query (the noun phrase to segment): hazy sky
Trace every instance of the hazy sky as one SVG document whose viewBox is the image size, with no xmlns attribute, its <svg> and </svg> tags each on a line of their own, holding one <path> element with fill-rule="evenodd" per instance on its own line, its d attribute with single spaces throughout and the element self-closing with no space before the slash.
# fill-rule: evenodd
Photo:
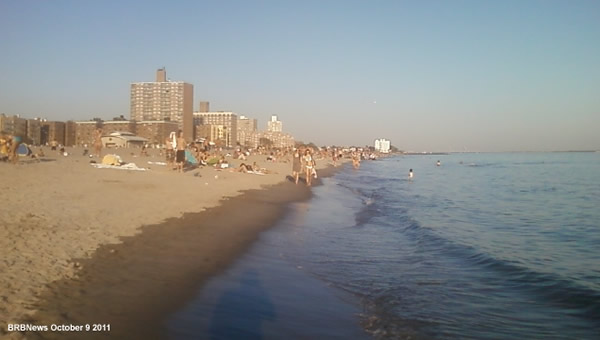
<svg viewBox="0 0 600 340">
<path fill-rule="evenodd" d="M 95 116 L 110 119 L 121 114 L 129 117 L 129 83 L 154 80 L 156 68 L 166 66 L 168 78 L 194 84 L 194 111 L 201 100 L 210 101 L 212 110 L 231 111 L 258 119 L 262 130 L 270 114 L 278 114 L 285 130 L 298 139 L 323 144 L 372 144 L 375 138 L 387 138 L 400 149 L 418 151 L 514 151 L 592 149 L 600 150 L 600 1 L 531 1 L 328 1 L 32 1 L 0 0 L 0 112 L 59 120 L 88 120 Z"/>
</svg>

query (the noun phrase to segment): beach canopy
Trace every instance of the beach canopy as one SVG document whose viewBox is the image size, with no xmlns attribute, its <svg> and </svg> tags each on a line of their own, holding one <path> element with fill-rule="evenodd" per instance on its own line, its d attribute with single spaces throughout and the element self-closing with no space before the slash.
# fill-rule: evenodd
<svg viewBox="0 0 600 340">
<path fill-rule="evenodd" d="M 19 156 L 24 156 L 22 157 L 29 156 L 32 154 L 32 153 L 31 149 L 25 144 L 20 144 L 17 149 L 16 151 Z"/>
</svg>

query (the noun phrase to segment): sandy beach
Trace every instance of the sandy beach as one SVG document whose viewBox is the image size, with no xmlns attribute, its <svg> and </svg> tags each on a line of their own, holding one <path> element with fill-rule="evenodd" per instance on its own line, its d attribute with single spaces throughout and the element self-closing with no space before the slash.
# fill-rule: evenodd
<svg viewBox="0 0 600 340">
<path fill-rule="evenodd" d="M 310 191 L 304 184 L 296 185 L 285 178 L 291 174 L 291 163 L 268 162 L 263 155 L 250 156 L 249 160 L 276 173 L 264 175 L 238 173 L 206 167 L 180 173 L 168 170 L 165 166 L 147 163 L 164 161 L 154 149 L 147 158 L 137 156 L 137 150 L 120 149 L 115 152 L 126 162 L 132 162 L 148 171 L 133 171 L 95 168 L 90 165 L 91 158 L 82 155 L 82 149 L 67 149 L 68 158 L 48 149 L 42 161 L 24 160 L 18 165 L 0 164 L 1 191 L 4 198 L 0 210 L 0 246 L 3 255 L 0 264 L 0 336 L 7 339 L 36 338 L 65 338 L 66 334 L 82 339 L 81 334 L 54 332 L 8 332 L 7 325 L 13 323 L 44 325 L 57 324 L 111 324 L 111 331 L 85 334 L 90 336 L 131 338 L 132 334 L 146 338 L 161 338 L 159 327 L 147 327 L 150 320 L 159 323 L 166 311 L 177 308 L 204 278 L 217 272 L 245 249 L 261 230 L 269 227 L 284 211 L 285 202 L 310 198 Z M 331 171 L 328 160 L 321 160 L 316 162 L 320 175 Z M 234 167 L 243 161 L 229 160 Z"/>
</svg>

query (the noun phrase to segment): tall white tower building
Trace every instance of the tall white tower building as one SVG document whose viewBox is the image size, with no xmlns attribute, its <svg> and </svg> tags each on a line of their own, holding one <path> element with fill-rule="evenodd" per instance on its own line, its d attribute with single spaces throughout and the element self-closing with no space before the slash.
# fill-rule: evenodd
<svg viewBox="0 0 600 340">
<path fill-rule="evenodd" d="M 282 132 L 282 122 L 278 120 L 278 119 L 277 115 L 272 115 L 270 120 L 267 123 L 267 130 L 271 132 Z"/>
<path fill-rule="evenodd" d="M 376 150 L 383 153 L 390 153 L 391 143 L 389 140 L 383 139 L 376 139 L 375 142 L 375 146 L 374 144 L 375 150 Z"/>
</svg>

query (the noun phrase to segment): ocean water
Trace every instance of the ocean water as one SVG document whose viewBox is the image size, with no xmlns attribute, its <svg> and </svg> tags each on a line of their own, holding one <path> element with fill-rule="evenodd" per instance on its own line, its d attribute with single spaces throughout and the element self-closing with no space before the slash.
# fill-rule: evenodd
<svg viewBox="0 0 600 340">
<path fill-rule="evenodd" d="M 173 339 L 201 337 L 219 339 L 235 338 L 292 339 L 336 338 L 417 339 L 600 339 L 600 153 L 501 153 L 400 156 L 362 163 L 360 171 L 346 168 L 314 189 L 314 196 L 310 201 L 292 204 L 286 217 L 274 228 L 265 233 L 250 251 L 223 274 L 212 279 L 186 308 L 173 316 L 168 326 Z M 415 177 L 410 181 L 407 175 L 411 167 Z"/>
</svg>

